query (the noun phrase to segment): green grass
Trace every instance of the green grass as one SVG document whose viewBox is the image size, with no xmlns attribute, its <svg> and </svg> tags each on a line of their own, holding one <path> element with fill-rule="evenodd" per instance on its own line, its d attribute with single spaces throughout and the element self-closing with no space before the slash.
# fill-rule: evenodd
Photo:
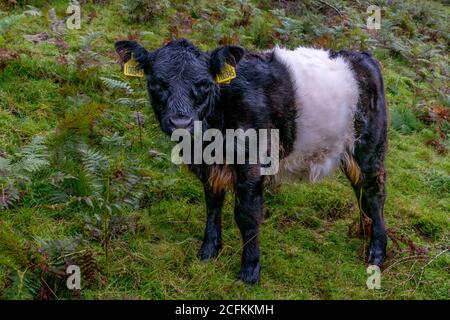
<svg viewBox="0 0 450 320">
<path fill-rule="evenodd" d="M 82 238 L 81 245 L 72 249 L 61 249 L 55 243 L 47 255 L 65 257 L 87 251 L 94 255 L 95 277 L 83 280 L 79 298 L 88 299 L 448 299 L 450 280 L 449 232 L 450 192 L 450 160 L 425 141 L 433 139 L 450 148 L 448 119 L 430 122 L 423 116 L 434 107 L 449 109 L 445 78 L 448 74 L 445 27 L 449 9 L 436 1 L 384 6 L 383 16 L 390 27 L 371 34 L 359 27 L 365 21 L 364 6 L 351 5 L 352 1 L 332 2 L 342 11 L 347 22 L 345 28 L 333 10 L 314 1 L 303 1 L 298 9 L 285 5 L 285 11 L 275 10 L 280 1 L 196 1 L 196 6 L 173 0 L 167 10 L 143 22 L 130 21 L 119 5 L 126 0 L 94 5 L 91 1 L 82 6 L 84 18 L 96 11 L 91 21 L 83 21 L 81 30 L 68 30 L 59 38 L 69 45 L 65 50 L 47 42 L 32 44 L 22 36 L 46 31 L 54 38 L 45 16 L 52 6 L 62 20 L 67 1 L 42 1 L 35 5 L 42 10 L 43 17 L 22 17 L 0 31 L 0 47 L 18 55 L 0 64 L 0 155 L 11 158 L 37 134 L 47 137 L 51 166 L 30 175 L 30 182 L 15 182 L 21 199 L 8 209 L 0 209 L 0 298 L 43 298 L 41 276 L 45 276 L 53 291 L 48 298 L 70 299 L 78 296 L 63 288 L 63 282 L 51 273 L 43 273 L 42 268 L 49 263 L 42 254 L 43 242 L 60 241 Z M 340 173 L 315 184 L 285 183 L 277 191 L 266 191 L 266 217 L 261 229 L 261 282 L 253 287 L 237 281 L 242 243 L 233 218 L 233 196 L 227 195 L 223 216 L 223 249 L 217 259 L 206 263 L 199 262 L 196 255 L 202 239 L 205 215 L 202 186 L 186 168 L 174 166 L 170 161 L 171 142 L 161 132 L 150 108 L 133 109 L 116 103 L 117 98 L 128 96 L 124 91 L 108 89 L 99 77 L 121 76 L 113 46 L 115 40 L 134 37 L 150 49 L 156 48 L 174 35 L 190 38 L 204 50 L 214 49 L 219 43 L 238 43 L 249 48 L 264 48 L 278 43 L 287 46 L 323 44 L 334 49 L 371 49 L 382 64 L 390 113 L 389 148 L 387 157 L 388 193 L 385 209 L 386 224 L 419 249 L 427 249 L 427 256 L 421 256 L 403 244 L 398 248 L 390 241 L 382 278 L 382 290 L 368 291 L 363 239 L 352 236 L 350 231 L 359 218 L 356 200 L 346 178 Z M 110 175 L 119 174 L 132 163 L 138 162 L 138 173 L 147 180 L 140 206 L 114 211 L 113 216 L 118 218 L 105 254 L 103 227 L 92 222 L 97 213 L 101 219 L 110 217 L 103 208 L 90 206 L 77 198 L 90 194 L 88 179 L 83 181 L 81 164 L 73 145 L 80 140 L 105 155 L 111 164 Z M 60 207 L 49 200 L 56 187 L 51 183 L 52 175 L 60 172 L 75 175 L 79 180 L 62 182 L 63 190 L 71 190 L 72 202 Z M 138 125 L 131 119 L 134 111 L 141 111 L 145 118 L 141 144 Z M 82 38 L 92 32 L 101 33 L 89 45 L 90 50 L 81 52 Z M 134 98 L 146 97 L 144 82 L 128 80 L 136 91 Z M 101 140 L 116 133 L 127 143 L 117 146 Z M 18 15 L 25 9 L 0 6 L 9 15 Z M 195 19 L 192 25 L 183 17 Z M 154 151 L 166 154 L 154 157 Z M 2 191 L 4 181 L 0 171 Z"/>
</svg>

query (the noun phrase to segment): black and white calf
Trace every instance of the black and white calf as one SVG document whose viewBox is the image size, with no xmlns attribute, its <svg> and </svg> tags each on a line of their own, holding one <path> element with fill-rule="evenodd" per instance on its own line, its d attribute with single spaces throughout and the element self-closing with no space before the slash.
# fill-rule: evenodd
<svg viewBox="0 0 450 320">
<path fill-rule="evenodd" d="M 387 144 L 387 116 L 382 76 L 377 62 L 369 53 L 346 51 L 337 52 L 307 48 L 292 50 L 277 48 L 261 52 L 248 52 L 237 46 L 225 46 L 208 53 L 201 50 L 185 39 L 173 41 L 154 51 L 148 51 L 134 41 L 118 41 L 115 46 L 123 61 L 129 61 L 131 53 L 144 70 L 154 111 L 163 131 L 170 135 L 177 127 L 192 130 L 194 120 L 202 121 L 203 129 L 216 128 L 223 132 L 227 129 L 278 129 L 280 138 L 280 175 L 313 181 L 332 172 L 339 167 L 345 172 L 357 196 L 363 212 L 372 219 L 371 239 L 368 254 L 368 264 L 381 265 L 385 256 L 387 240 L 383 217 L 383 208 L 386 195 L 384 161 Z M 200 259 L 205 260 L 216 256 L 221 246 L 221 212 L 226 190 L 235 191 L 235 218 L 243 239 L 242 263 L 239 277 L 246 283 L 258 282 L 260 271 L 259 225 L 262 218 L 264 177 L 260 173 L 260 164 L 218 164 L 208 165 L 203 163 L 189 166 L 204 185 L 207 213 L 204 241 L 199 251 Z M 236 67 L 237 77 L 228 84 L 217 84 L 214 77 L 223 69 L 225 62 Z"/>
</svg>

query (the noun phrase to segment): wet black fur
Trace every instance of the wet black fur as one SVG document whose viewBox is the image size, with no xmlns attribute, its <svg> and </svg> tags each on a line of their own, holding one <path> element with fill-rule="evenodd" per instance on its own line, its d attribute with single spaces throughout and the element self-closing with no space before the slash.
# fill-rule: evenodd
<svg viewBox="0 0 450 320">
<path fill-rule="evenodd" d="M 151 52 L 132 41 L 121 41 L 116 43 L 116 49 L 126 62 L 132 53 L 144 69 L 153 108 L 163 131 L 170 135 L 177 126 L 172 123 L 188 124 L 190 120 L 201 120 L 204 128 L 229 129 L 259 129 L 276 128 L 280 130 L 281 158 L 291 153 L 296 135 L 295 119 L 297 115 L 292 82 L 285 66 L 276 60 L 271 52 L 257 53 L 246 52 L 241 47 L 229 46 L 219 48 L 210 53 L 203 52 L 183 38 Z M 351 63 L 358 77 L 362 91 L 355 125 L 360 138 L 356 144 L 355 157 L 364 174 L 364 180 L 353 187 L 358 196 L 363 189 L 362 209 L 373 219 L 372 240 L 369 255 L 369 263 L 380 264 L 384 260 L 386 241 L 382 213 L 385 195 L 384 180 L 380 178 L 380 171 L 384 176 L 383 164 L 386 145 L 386 116 L 382 77 L 377 63 L 366 53 L 342 52 L 331 52 L 332 56 L 342 55 Z M 235 219 L 242 235 L 244 246 L 239 277 L 246 283 L 256 283 L 259 279 L 260 270 L 258 233 L 263 213 L 263 190 L 264 176 L 259 175 L 259 165 L 229 165 L 234 174 L 235 208 Z M 221 232 L 221 212 L 225 194 L 224 190 L 214 191 L 209 183 L 211 168 L 207 164 L 188 165 L 204 184 L 207 215 L 204 239 L 198 255 L 203 260 L 215 257 L 222 245 Z M 237 77 L 228 85 L 215 83 L 214 78 L 226 62 L 236 67 Z"/>
</svg>

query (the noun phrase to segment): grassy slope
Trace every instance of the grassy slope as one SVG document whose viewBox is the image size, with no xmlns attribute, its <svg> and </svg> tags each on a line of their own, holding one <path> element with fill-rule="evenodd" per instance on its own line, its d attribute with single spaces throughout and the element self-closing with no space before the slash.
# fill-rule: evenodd
<svg viewBox="0 0 450 320">
<path fill-rule="evenodd" d="M 122 214 L 138 217 L 139 227 L 135 233 L 128 232 L 112 242 L 107 263 L 100 244 L 93 241 L 86 245 L 99 254 L 96 258 L 100 271 L 96 281 L 80 291 L 83 298 L 137 298 L 170 299 L 184 298 L 265 299 L 321 299 L 384 298 L 449 299 L 449 255 L 442 255 L 424 267 L 427 262 L 403 259 L 411 253 L 401 252 L 389 243 L 388 269 L 383 274 L 381 291 L 367 291 L 362 239 L 348 237 L 348 229 L 358 218 L 356 202 L 345 178 L 340 174 L 316 184 L 285 184 L 276 192 L 267 194 L 267 217 L 261 229 L 262 259 L 263 272 L 260 284 L 251 288 L 235 280 L 240 261 L 240 238 L 232 216 L 232 197 L 228 196 L 224 210 L 224 249 L 215 261 L 200 264 L 195 256 L 203 234 L 204 207 L 201 184 L 185 169 L 173 166 L 168 159 L 157 160 L 148 156 L 147 151 L 153 148 L 170 155 L 168 139 L 161 134 L 150 110 L 143 110 L 146 117 L 143 147 L 135 143 L 129 154 L 141 160 L 146 174 L 154 181 L 145 206 L 137 210 L 128 210 Z M 170 21 L 166 16 L 146 24 L 130 24 L 123 15 L 118 15 L 118 3 L 107 5 L 84 5 L 84 13 L 96 11 L 98 16 L 80 30 L 67 32 L 63 37 L 70 46 L 69 53 L 76 54 L 80 42 L 79 37 L 93 30 L 103 33 L 93 47 L 106 58 L 95 71 L 83 72 L 75 65 L 62 65 L 55 63 L 55 55 L 61 54 L 55 46 L 47 43 L 31 44 L 21 36 L 50 30 L 48 24 L 43 17 L 25 17 L 0 37 L 0 46 L 19 53 L 19 59 L 8 62 L 0 77 L 0 150 L 12 154 L 35 134 L 51 135 L 66 110 L 73 108 L 73 95 L 83 94 L 109 110 L 98 121 L 91 143 L 95 144 L 99 137 L 118 132 L 128 140 L 136 142 L 137 128 L 129 119 L 130 110 L 113 104 L 118 95 L 102 86 L 98 75 L 119 74 L 119 68 L 114 63 L 113 41 L 141 30 L 150 31 L 140 36 L 140 40 L 150 47 L 156 47 L 169 36 Z M 448 246 L 450 198 L 448 187 L 449 160 L 424 143 L 431 131 L 421 123 L 419 128 L 405 134 L 391 128 L 389 132 L 390 147 L 387 162 L 389 195 L 386 204 L 385 215 L 388 227 L 394 227 L 418 245 L 429 249 L 431 258 Z M 83 224 L 77 213 L 92 214 L 89 208 L 77 206 L 64 210 L 50 210 L 40 198 L 45 190 L 36 189 L 25 195 L 20 205 L 0 213 L 0 297 L 16 297 L 12 291 L 12 278 L 27 266 L 20 255 L 27 241 L 34 242 L 37 238 L 58 239 L 83 234 Z M 423 100 L 436 101 L 429 81 L 411 79 L 412 65 L 379 49 L 376 53 L 383 64 L 390 109 L 414 106 L 414 88 L 423 89 Z M 265 41 L 263 32 L 253 32 L 252 28 L 270 28 L 275 18 L 262 9 L 261 16 L 267 16 L 266 23 L 241 29 L 242 43 L 247 46 L 257 46 Z M 195 29 L 179 32 L 207 49 L 214 48 L 216 40 Z M 65 0 L 54 5 L 61 16 L 65 9 Z M 358 11 L 345 7 L 353 16 Z M 134 86 L 142 88 L 142 84 L 134 81 Z M 343 40 L 337 47 L 346 47 Z M 424 272 L 418 283 L 422 266 Z M 168 15 L 176 12 L 171 8 Z"/>
</svg>

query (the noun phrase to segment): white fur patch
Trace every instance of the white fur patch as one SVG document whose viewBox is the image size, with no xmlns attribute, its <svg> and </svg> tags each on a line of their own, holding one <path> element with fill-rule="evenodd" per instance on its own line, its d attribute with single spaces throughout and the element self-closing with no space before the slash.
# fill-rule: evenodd
<svg viewBox="0 0 450 320">
<path fill-rule="evenodd" d="M 358 84 L 354 74 L 347 62 L 340 57 L 330 59 L 328 51 L 301 47 L 294 50 L 289 50 L 278 47 L 274 49 L 275 58 L 287 66 L 294 84 L 298 116 L 296 120 L 297 135 L 294 144 L 293 152 L 280 162 L 281 176 L 292 175 L 308 180 L 314 181 L 321 177 L 334 171 L 347 151 L 352 150 L 355 137 L 353 121 L 359 94 Z"/>
</svg>

